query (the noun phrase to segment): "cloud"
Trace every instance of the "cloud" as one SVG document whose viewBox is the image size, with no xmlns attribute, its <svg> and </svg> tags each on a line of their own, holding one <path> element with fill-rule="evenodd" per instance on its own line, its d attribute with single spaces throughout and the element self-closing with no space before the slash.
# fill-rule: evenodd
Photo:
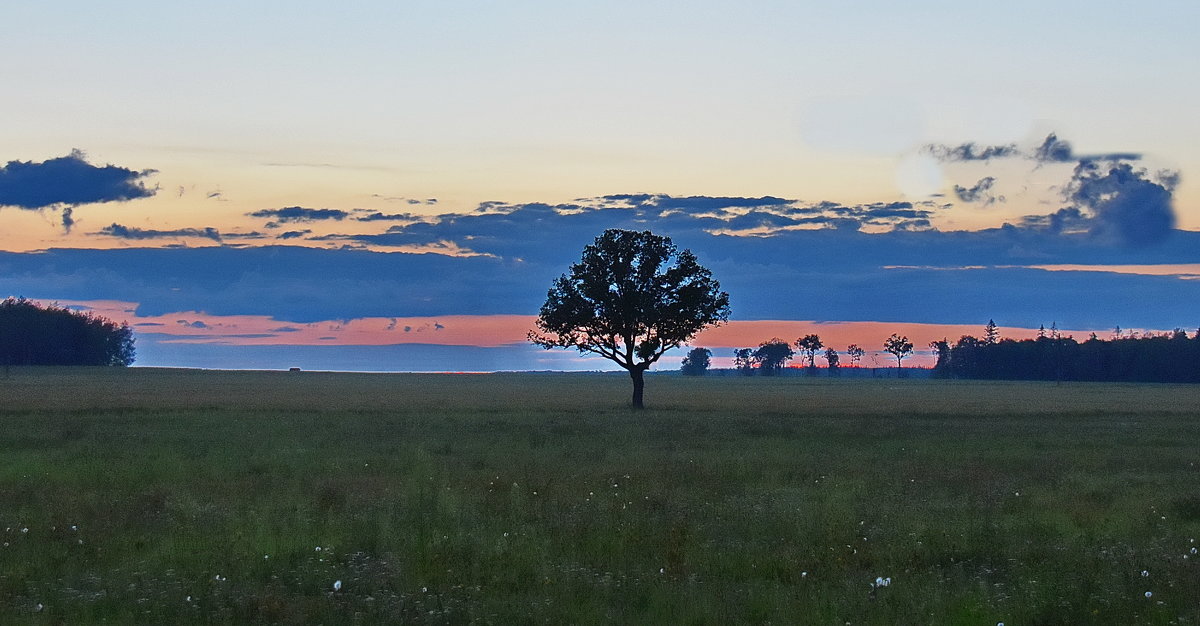
<svg viewBox="0 0 1200 626">
<path fill-rule="evenodd" d="M 277 236 L 278 239 L 283 240 L 294 239 L 301 238 L 312 233 L 312 229 L 303 229 L 305 230 L 287 231 L 282 233 Z"/>
<path fill-rule="evenodd" d="M 1160 172 L 1154 179 L 1144 170 L 1122 162 L 1103 164 L 1097 161 L 1085 160 L 1078 163 L 1071 180 L 1065 188 L 1064 196 L 1071 204 L 1049 215 L 1024 217 L 1022 226 L 1061 235 L 1086 235 L 1098 243 L 1143 248 L 1161 244 L 1173 234 L 1176 221 L 1173 205 L 1173 190 L 1179 179 L 1175 172 Z"/>
<path fill-rule="evenodd" d="M 968 188 L 957 185 L 954 186 L 954 191 L 959 200 L 966 202 L 982 202 L 985 206 L 993 203 L 998 199 L 990 193 L 990 192 L 996 180 L 995 177 L 989 176 L 979 180 L 974 186 Z M 999 199 L 1003 202 L 1003 196 Z"/>
<path fill-rule="evenodd" d="M 1135 170 L 1129 163 L 1118 163 L 1104 167 L 1093 161 L 1083 161 L 1076 168 L 1074 176 L 1066 192 L 1078 208 L 1091 212 L 1091 233 L 1101 238 L 1110 238 L 1129 246 L 1147 246 L 1161 242 L 1173 232 L 1176 219 L 1172 204 L 1173 186 L 1178 179 L 1170 174 L 1164 180 L 1154 181 L 1149 178 L 1144 170 Z"/>
<path fill-rule="evenodd" d="M 1056 134 L 1050 133 L 1040 145 L 1035 148 L 1031 156 L 1035 160 L 1041 162 L 1061 162 L 1114 161 L 1135 161 L 1140 160 L 1145 156 L 1140 153 L 1128 152 L 1101 153 L 1081 155 L 1075 154 L 1071 145 L 1068 141 L 1058 138 Z"/>
<path fill-rule="evenodd" d="M 117 223 L 104 227 L 93 235 L 103 235 L 130 240 L 142 240 L 189 237 L 210 239 L 217 242 L 222 242 L 222 234 L 216 229 L 211 227 L 201 228 L 187 228 L 168 230 L 145 229 L 126 226 Z"/>
<path fill-rule="evenodd" d="M 248 213 L 249 217 L 266 218 L 273 219 L 276 224 L 310 222 L 324 220 L 335 220 L 340 221 L 351 215 L 347 211 L 336 209 L 314 209 L 294 206 L 275 209 L 265 209 Z"/>
<path fill-rule="evenodd" d="M 76 222 L 73 217 L 74 209 L 68 206 L 63 209 L 61 216 L 61 221 L 65 232 L 69 233 Z"/>
<path fill-rule="evenodd" d="M 178 325 L 189 328 L 202 329 L 208 329 L 211 327 L 206 323 L 200 320 L 190 321 L 181 319 L 176 321 Z"/>
<path fill-rule="evenodd" d="M 435 198 L 419 199 L 403 197 L 404 196 L 390 196 L 376 193 L 371 195 L 371 197 L 390 202 L 400 202 L 412 205 L 435 205 L 439 201 Z"/>
<path fill-rule="evenodd" d="M 145 229 L 113 223 L 111 225 L 104 227 L 98 232 L 89 234 L 108 236 L 129 240 L 142 240 L 188 238 L 197 238 L 208 239 L 220 243 L 230 240 L 243 239 L 259 239 L 264 237 L 263 233 L 256 231 L 241 233 L 222 233 L 217 229 L 212 227 L 194 228 L 184 228 L 167 230 Z"/>
<path fill-rule="evenodd" d="M 1068 141 L 1061 139 L 1054 133 L 1050 133 L 1040 144 L 1029 149 L 1023 149 L 1014 144 L 983 146 L 970 142 L 953 146 L 942 144 L 928 144 L 921 150 L 944 162 L 988 161 L 998 158 L 1019 158 L 1044 163 L 1065 163 L 1082 161 L 1117 160 L 1126 160 L 1135 161 L 1143 158 L 1142 153 L 1124 152 L 1102 153 L 1083 155 L 1077 155 Z"/>
<path fill-rule="evenodd" d="M 366 211 L 358 210 L 363 211 L 352 218 L 356 221 L 364 222 L 379 221 L 418 221 L 423 219 L 423 217 L 410 213 L 399 213 L 387 214 L 377 211 Z"/>
<path fill-rule="evenodd" d="M 85 153 L 74 149 L 70 155 L 39 162 L 10 161 L 0 168 L 0 206 L 12 206 L 24 209 L 38 209 L 61 206 L 124 201 L 153 196 L 158 189 L 147 188 L 142 179 L 157 172 L 149 169 L 137 171 L 112 165 L 96 166 L 87 162 Z"/>
<path fill-rule="evenodd" d="M 941 161 L 947 162 L 970 161 L 986 161 L 996 158 L 1003 158 L 1021 156 L 1021 153 L 1015 144 L 980 146 L 972 142 L 952 146 L 937 144 L 928 144 L 922 149 Z"/>
</svg>

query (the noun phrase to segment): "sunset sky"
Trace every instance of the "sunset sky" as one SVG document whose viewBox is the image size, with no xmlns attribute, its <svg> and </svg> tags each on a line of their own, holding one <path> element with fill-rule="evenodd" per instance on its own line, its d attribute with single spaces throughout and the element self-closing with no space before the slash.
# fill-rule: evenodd
<svg viewBox="0 0 1200 626">
<path fill-rule="evenodd" d="M 357 2 L 346 6 L 295 1 L 244 3 L 20 3 L 1 12 L 9 58 L 0 68 L 0 296 L 23 296 L 92 310 L 135 325 L 140 365 L 377 370 L 595 369 L 608 363 L 528 346 L 523 339 L 551 283 L 605 227 L 651 229 L 694 251 L 730 294 L 734 321 L 695 340 L 724 358 L 735 348 L 816 332 L 841 351 L 851 342 L 876 351 L 891 332 L 907 333 L 922 350 L 930 340 L 976 333 L 992 318 L 1011 336 L 1027 336 L 1041 324 L 1079 333 L 1200 327 L 1200 45 L 1196 2 L 912 2 L 905 3 L 709 2 Z"/>
</svg>

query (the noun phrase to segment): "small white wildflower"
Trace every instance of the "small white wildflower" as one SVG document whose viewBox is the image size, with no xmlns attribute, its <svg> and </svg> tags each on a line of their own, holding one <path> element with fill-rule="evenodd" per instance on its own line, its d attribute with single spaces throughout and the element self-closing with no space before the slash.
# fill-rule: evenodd
<svg viewBox="0 0 1200 626">
<path fill-rule="evenodd" d="M 263 558 L 265 560 L 269 559 L 269 554 L 265 554 Z"/>
<path fill-rule="evenodd" d="M 1149 570 L 1142 570 L 1141 572 L 1141 576 L 1143 577 L 1147 577 L 1150 575 L 1148 571 Z"/>
<path fill-rule="evenodd" d="M 665 573 L 665 568 L 660 568 L 659 574 L 663 574 Z"/>
<path fill-rule="evenodd" d="M 40 612 L 44 609 L 44 605 L 40 603 L 38 603 L 35 607 L 35 612 Z"/>
<path fill-rule="evenodd" d="M 77 525 L 72 525 L 71 528 L 72 531 L 77 531 Z"/>
<path fill-rule="evenodd" d="M 874 582 L 873 586 L 877 587 L 881 587 L 885 585 L 884 580 L 882 577 L 877 577 Z"/>
<path fill-rule="evenodd" d="M 190 602 L 192 601 L 192 596 L 188 595 L 187 597 L 186 595 L 185 601 Z"/>
<path fill-rule="evenodd" d="M 1193 554 L 1197 554 L 1197 548 L 1194 547 L 1190 549 L 1190 553 Z"/>
<path fill-rule="evenodd" d="M 421 591 L 424 593 L 427 593 L 428 590 L 427 587 L 422 587 Z"/>
<path fill-rule="evenodd" d="M 342 583 L 340 580 L 337 580 L 333 583 L 333 587 L 334 591 L 340 591 L 341 587 L 342 587 Z"/>
<path fill-rule="evenodd" d="M 323 549 L 319 546 L 316 546 L 315 549 L 316 552 L 319 552 Z"/>
<path fill-rule="evenodd" d="M 23 534 L 27 534 L 29 530 L 27 527 L 23 527 L 20 532 Z"/>
<path fill-rule="evenodd" d="M 1146 598 L 1151 598 L 1153 594 L 1149 591 L 1146 591 L 1144 595 L 1145 595 Z"/>
<path fill-rule="evenodd" d="M 801 576 L 803 578 L 807 576 L 807 571 L 802 571 Z"/>
</svg>

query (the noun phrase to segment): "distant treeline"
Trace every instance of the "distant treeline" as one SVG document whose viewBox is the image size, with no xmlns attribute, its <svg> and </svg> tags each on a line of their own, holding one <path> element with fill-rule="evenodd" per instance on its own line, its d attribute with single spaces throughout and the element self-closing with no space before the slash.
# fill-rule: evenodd
<svg viewBox="0 0 1200 626">
<path fill-rule="evenodd" d="M 952 344 L 946 339 L 932 342 L 929 347 L 937 356 L 936 364 L 929 375 L 936 378 L 1068 381 L 1200 383 L 1200 329 L 1191 337 L 1182 329 L 1161 333 L 1123 332 L 1118 326 L 1110 339 L 1101 339 L 1094 333 L 1082 343 L 1071 336 L 1063 336 L 1054 325 L 1048 330 L 1042 327 L 1034 339 L 1017 340 L 1002 338 L 995 321 L 988 321 L 982 339 L 967 335 Z M 825 376 L 840 376 L 845 366 L 837 350 L 824 344 L 815 333 L 790 342 L 775 337 L 756 348 L 735 349 L 732 372 L 742 375 L 776 376 L 783 373 L 798 351 L 804 362 L 804 375 L 818 376 L 817 357 L 825 359 Z M 914 346 L 906 337 L 893 334 L 883 342 L 882 349 L 896 358 L 895 376 L 906 377 L 910 368 L 903 368 L 903 359 L 913 353 Z M 681 372 L 686 375 L 703 375 L 709 370 L 711 351 L 702 347 L 692 349 L 683 360 Z M 866 351 L 853 343 L 844 351 L 854 372 Z M 871 368 L 871 376 L 879 375 L 875 368 Z"/>
<path fill-rule="evenodd" d="M 119 324 L 91 313 L 75 311 L 54 305 L 42 306 L 26 299 L 10 297 L 0 302 L 0 366 L 48 365 L 82 365 L 127 366 L 133 363 L 135 356 L 133 331 L 127 324 Z"/>
<path fill-rule="evenodd" d="M 1024 340 L 1000 339 L 993 333 L 983 339 L 965 335 L 952 345 L 946 340 L 934 342 L 931 346 L 938 358 L 932 375 L 944 378 L 1032 380 L 1161 382 L 1200 383 L 1200 330 L 1191 338 L 1181 329 L 1161 334 L 1123 335 L 1119 329 L 1110 340 L 1100 339 L 1093 333 L 1089 339 L 1079 343 L 1072 337 L 1064 337 L 1055 332 L 1040 332 L 1037 338 Z"/>
</svg>

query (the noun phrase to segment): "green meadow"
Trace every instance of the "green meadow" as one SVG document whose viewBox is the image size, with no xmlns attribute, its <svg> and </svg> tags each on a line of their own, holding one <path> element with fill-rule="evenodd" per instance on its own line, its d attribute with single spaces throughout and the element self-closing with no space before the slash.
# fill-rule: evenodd
<svg viewBox="0 0 1200 626">
<path fill-rule="evenodd" d="M 228 371 L 112 369 L 14 369 L 0 383 L 0 623 L 358 623 L 1037 624 L 1200 624 L 1200 386 L 649 376 L 645 412 L 629 410 L 627 377 L 595 374 L 404 375 Z"/>
</svg>

